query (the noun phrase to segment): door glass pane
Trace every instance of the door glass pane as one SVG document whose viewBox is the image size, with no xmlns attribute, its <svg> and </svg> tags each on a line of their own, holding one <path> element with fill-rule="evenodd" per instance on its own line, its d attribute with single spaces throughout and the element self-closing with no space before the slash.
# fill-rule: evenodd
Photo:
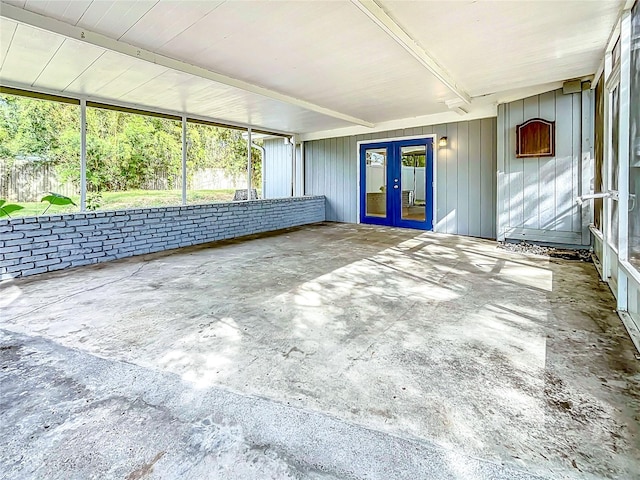
<svg viewBox="0 0 640 480">
<path fill-rule="evenodd" d="M 426 148 L 424 144 L 418 146 L 407 146 L 401 147 L 401 176 L 402 198 L 401 202 L 402 208 L 402 220 L 426 221 Z"/>
<path fill-rule="evenodd" d="M 365 211 L 367 216 L 386 217 L 386 212 L 387 194 L 386 190 L 387 180 L 387 148 L 373 148 L 365 150 L 366 168 L 365 176 L 366 182 L 366 198 Z"/>
<path fill-rule="evenodd" d="M 611 93 L 611 190 L 618 191 L 619 167 L 618 149 L 619 141 L 619 87 L 616 87 Z M 610 237 L 612 246 L 618 249 L 618 231 L 619 221 L 618 202 L 611 199 L 611 233 Z"/>
</svg>

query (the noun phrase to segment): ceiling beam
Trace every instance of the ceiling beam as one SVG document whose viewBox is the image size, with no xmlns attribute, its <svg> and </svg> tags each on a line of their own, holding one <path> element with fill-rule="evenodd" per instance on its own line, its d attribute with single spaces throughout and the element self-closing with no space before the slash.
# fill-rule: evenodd
<svg viewBox="0 0 640 480">
<path fill-rule="evenodd" d="M 108 37 L 104 35 L 2 2 L 0 2 L 0 16 L 19 23 L 60 35 L 131 57 L 225 85 L 318 113 L 354 124 L 374 128 L 374 124 L 368 121 L 326 108 L 316 104 L 254 84 L 181 61 Z"/>
<path fill-rule="evenodd" d="M 372 0 L 351 0 L 354 5 L 359 9 L 421 64 L 428 70 L 456 96 L 467 104 L 471 103 L 471 96 L 461 88 L 447 71 L 442 67 L 394 20 L 381 8 L 379 4 Z"/>
</svg>

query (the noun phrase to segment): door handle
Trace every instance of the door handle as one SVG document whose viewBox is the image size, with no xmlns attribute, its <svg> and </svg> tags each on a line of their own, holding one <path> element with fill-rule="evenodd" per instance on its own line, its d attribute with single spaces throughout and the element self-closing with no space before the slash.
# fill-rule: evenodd
<svg viewBox="0 0 640 480">
<path fill-rule="evenodd" d="M 608 190 L 610 191 L 595 193 L 587 194 L 580 196 L 576 197 L 576 203 L 582 205 L 585 200 L 598 199 L 610 198 L 614 200 L 619 200 L 618 191 Z"/>
</svg>

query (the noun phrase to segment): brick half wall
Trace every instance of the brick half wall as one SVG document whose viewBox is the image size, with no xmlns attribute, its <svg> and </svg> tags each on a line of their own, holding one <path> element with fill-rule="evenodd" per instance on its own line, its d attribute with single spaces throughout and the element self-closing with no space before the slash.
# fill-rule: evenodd
<svg viewBox="0 0 640 480">
<path fill-rule="evenodd" d="M 18 218 L 0 220 L 0 273 L 3 278 L 14 278 L 156 252 L 318 222 L 325 221 L 325 197 L 314 196 L 212 204 L 138 209 Z"/>
</svg>

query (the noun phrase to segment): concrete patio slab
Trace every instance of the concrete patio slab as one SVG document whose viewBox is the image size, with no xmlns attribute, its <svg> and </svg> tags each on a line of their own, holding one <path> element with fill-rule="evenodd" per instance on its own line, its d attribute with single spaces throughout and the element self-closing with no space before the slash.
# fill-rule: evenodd
<svg viewBox="0 0 640 480">
<path fill-rule="evenodd" d="M 616 312 L 613 298 L 591 264 L 515 254 L 497 249 L 494 241 L 364 225 L 320 224 L 313 226 L 135 258 L 2 283 L 0 306 L 1 470 L 9 478 L 461 478 L 640 478 L 640 362 Z"/>
</svg>

